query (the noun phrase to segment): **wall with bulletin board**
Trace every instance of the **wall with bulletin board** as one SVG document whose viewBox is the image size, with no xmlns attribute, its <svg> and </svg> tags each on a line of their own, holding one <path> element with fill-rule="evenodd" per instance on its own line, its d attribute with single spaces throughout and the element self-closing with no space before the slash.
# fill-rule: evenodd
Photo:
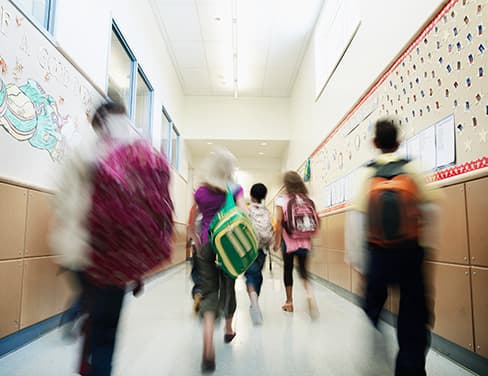
<svg viewBox="0 0 488 376">
<path fill-rule="evenodd" d="M 403 141 L 400 151 L 410 158 L 418 159 L 432 182 L 488 167 L 488 161 L 488 58 L 488 0 L 449 0 L 440 10 L 399 57 L 375 83 L 314 152 L 310 158 L 311 175 L 310 190 L 322 214 L 342 208 L 352 196 L 359 169 L 376 154 L 371 142 L 374 122 L 380 117 L 393 116 L 399 119 Z"/>
</svg>

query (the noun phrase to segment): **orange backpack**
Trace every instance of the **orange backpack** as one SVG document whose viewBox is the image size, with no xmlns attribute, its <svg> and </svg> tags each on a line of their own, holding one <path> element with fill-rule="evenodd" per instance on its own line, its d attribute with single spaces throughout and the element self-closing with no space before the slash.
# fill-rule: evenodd
<svg viewBox="0 0 488 376">
<path fill-rule="evenodd" d="M 419 235 L 420 225 L 419 190 L 412 177 L 404 171 L 404 166 L 410 161 L 404 159 L 382 165 L 374 162 L 367 165 L 376 169 L 375 175 L 371 178 L 368 196 L 367 219 L 367 238 L 368 242 L 383 248 L 394 248 L 406 243 L 417 242 Z"/>
</svg>

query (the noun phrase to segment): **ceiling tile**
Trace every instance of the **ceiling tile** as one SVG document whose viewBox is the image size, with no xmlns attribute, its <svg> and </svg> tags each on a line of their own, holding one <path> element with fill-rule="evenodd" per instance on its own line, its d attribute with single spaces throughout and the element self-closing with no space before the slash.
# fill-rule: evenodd
<svg viewBox="0 0 488 376">
<path fill-rule="evenodd" d="M 162 20 L 168 37 L 171 41 L 197 41 L 202 39 L 197 9 L 193 3 L 183 4 L 163 4 L 159 6 L 160 14 Z"/>
<path fill-rule="evenodd" d="M 273 68 L 268 67 L 265 77 L 263 87 L 270 89 L 288 89 L 295 69 L 294 67 L 271 67 Z"/>
<path fill-rule="evenodd" d="M 268 62 L 268 66 L 274 67 L 279 66 L 294 66 L 298 60 L 301 55 L 304 42 L 304 38 L 292 39 L 279 39 L 274 37 L 271 41 L 269 51 Z"/>
<path fill-rule="evenodd" d="M 173 42 L 173 51 L 177 61 L 180 68 L 206 68 L 206 62 L 205 53 L 202 42 Z"/>
<path fill-rule="evenodd" d="M 208 41 L 232 41 L 232 18 L 231 1 L 216 1 L 214 2 L 210 2 L 200 3 L 198 6 L 198 11 L 201 27 L 203 40 Z"/>
<path fill-rule="evenodd" d="M 208 71 L 205 69 L 182 69 L 181 72 L 183 76 L 184 82 L 184 86 L 189 89 L 192 88 L 201 89 L 205 88 L 208 90 L 210 87 L 210 81 L 208 75 Z"/>
<path fill-rule="evenodd" d="M 232 72 L 233 66 L 233 59 L 232 44 L 224 42 L 205 42 L 204 45 L 205 48 L 208 66 L 210 68 L 226 68 Z"/>
</svg>

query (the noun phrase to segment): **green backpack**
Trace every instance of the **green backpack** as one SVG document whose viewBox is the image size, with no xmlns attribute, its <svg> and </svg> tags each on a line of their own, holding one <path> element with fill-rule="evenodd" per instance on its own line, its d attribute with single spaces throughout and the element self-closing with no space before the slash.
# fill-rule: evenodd
<svg viewBox="0 0 488 376">
<path fill-rule="evenodd" d="M 258 241 L 252 224 L 248 216 L 243 210 L 236 206 L 231 188 L 228 186 L 225 202 L 223 206 L 215 216 L 209 227 L 209 235 L 212 247 L 217 256 L 217 261 L 222 270 L 232 278 L 235 279 L 246 270 L 254 261 L 258 255 Z"/>
</svg>

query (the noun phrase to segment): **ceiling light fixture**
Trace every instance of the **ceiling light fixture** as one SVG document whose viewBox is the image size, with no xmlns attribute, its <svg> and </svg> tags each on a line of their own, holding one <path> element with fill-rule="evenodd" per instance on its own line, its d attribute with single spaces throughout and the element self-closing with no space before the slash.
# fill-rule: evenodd
<svg viewBox="0 0 488 376">
<path fill-rule="evenodd" d="M 266 146 L 269 144 L 266 142 L 261 142 L 260 145 L 262 146 Z"/>
<path fill-rule="evenodd" d="M 264 152 L 259 152 L 259 155 L 264 155 Z"/>
<path fill-rule="evenodd" d="M 207 142 L 208 145 L 212 145 L 213 143 L 214 142 L 209 142 L 211 141 Z"/>
<path fill-rule="evenodd" d="M 232 0 L 232 39 L 233 61 L 233 70 L 234 98 L 237 99 L 238 97 L 238 52 L 237 25 L 237 0 Z"/>
</svg>

